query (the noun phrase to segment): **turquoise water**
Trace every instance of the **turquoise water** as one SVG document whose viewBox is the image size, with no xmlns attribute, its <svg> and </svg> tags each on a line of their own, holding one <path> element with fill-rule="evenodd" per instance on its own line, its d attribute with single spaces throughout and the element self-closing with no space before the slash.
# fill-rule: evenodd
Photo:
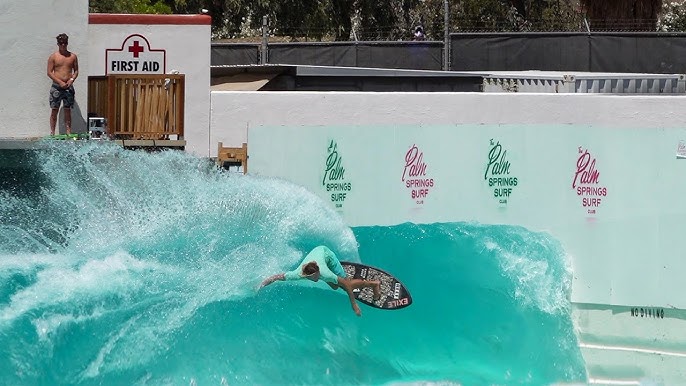
<svg viewBox="0 0 686 386">
<path fill-rule="evenodd" d="M 570 318 L 570 272 L 563 248 L 552 236 L 518 227 L 457 222 L 423 225 L 409 224 L 349 228 L 325 202 L 303 188 L 278 179 L 253 177 L 219 171 L 206 161 L 176 151 L 151 154 L 100 144 L 60 143 L 13 160 L 21 167 L 3 171 L 6 182 L 0 186 L 0 384 L 71 385 L 405 384 L 430 382 L 441 384 L 541 384 L 585 380 L 585 371 Z M 401 278 L 411 291 L 414 305 L 398 311 L 384 311 L 362 306 L 362 318 L 354 315 L 344 293 L 318 284 L 277 283 L 257 293 L 255 287 L 265 276 L 292 268 L 308 250 L 321 243 L 330 246 L 342 260 L 360 261 L 383 268 Z"/>
</svg>

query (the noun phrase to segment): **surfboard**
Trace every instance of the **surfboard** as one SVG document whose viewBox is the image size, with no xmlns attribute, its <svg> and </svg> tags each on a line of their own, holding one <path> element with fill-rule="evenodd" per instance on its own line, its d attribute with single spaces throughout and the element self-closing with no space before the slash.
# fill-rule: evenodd
<svg viewBox="0 0 686 386">
<path fill-rule="evenodd" d="M 345 271 L 348 278 L 380 281 L 381 293 L 380 299 L 374 301 L 372 288 L 364 288 L 360 290 L 356 290 L 356 296 L 357 300 L 369 306 L 381 309 L 391 310 L 404 308 L 412 304 L 412 299 L 409 292 L 402 282 L 389 273 L 378 268 L 359 263 L 347 262 L 342 261 L 341 264 Z"/>
<path fill-rule="evenodd" d="M 75 133 L 71 134 L 63 134 L 49 135 L 45 137 L 45 138 L 53 140 L 79 140 L 88 139 L 88 134 L 84 133 Z"/>
</svg>

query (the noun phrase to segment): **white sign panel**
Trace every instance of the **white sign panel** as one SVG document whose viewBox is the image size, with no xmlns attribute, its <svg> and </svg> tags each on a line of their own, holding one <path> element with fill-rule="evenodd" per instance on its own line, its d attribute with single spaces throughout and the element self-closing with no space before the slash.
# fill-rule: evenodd
<svg viewBox="0 0 686 386">
<path fill-rule="evenodd" d="M 162 74 L 166 73 L 166 50 L 162 49 L 152 49 L 147 38 L 139 34 L 132 34 L 125 38 L 120 48 L 112 49 L 106 49 L 105 62 L 106 60 L 106 67 L 105 74 Z"/>
</svg>

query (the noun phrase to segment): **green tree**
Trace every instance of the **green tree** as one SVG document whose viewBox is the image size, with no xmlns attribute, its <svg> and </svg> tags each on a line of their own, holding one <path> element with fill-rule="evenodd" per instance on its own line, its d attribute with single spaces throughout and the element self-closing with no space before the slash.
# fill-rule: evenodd
<svg viewBox="0 0 686 386">
<path fill-rule="evenodd" d="M 331 19 L 330 24 L 331 31 L 335 40 L 340 41 L 350 40 L 352 28 L 352 20 L 354 16 L 355 8 L 355 0 L 329 0 L 327 9 Z"/>
<path fill-rule="evenodd" d="M 359 36 L 364 40 L 411 40 L 414 27 L 420 24 L 424 24 L 423 15 L 421 11 L 417 11 L 418 8 L 422 8 L 423 1 L 419 0 L 380 0 L 374 1 L 358 0 L 355 5 L 356 17 L 358 24 Z"/>
<path fill-rule="evenodd" d="M 175 14 L 200 14 L 204 8 L 212 18 L 212 35 L 216 38 L 228 38 L 235 37 L 241 33 L 241 26 L 245 23 L 250 13 L 249 6 L 249 2 L 245 0 L 164 0 Z"/>
<path fill-rule="evenodd" d="M 686 31 L 686 4 L 683 2 L 674 1 L 663 5 L 660 19 L 658 23 L 658 28 L 660 31 L 673 32 L 682 32 Z"/>
<path fill-rule="evenodd" d="M 451 12 L 452 17 L 451 24 L 456 30 L 478 31 L 489 30 L 487 31 L 509 30 L 513 29 L 511 18 L 512 18 L 510 5 L 506 1 L 498 0 L 463 0 L 456 3 Z"/>
<path fill-rule="evenodd" d="M 578 7 L 578 0 L 449 0 L 450 26 L 450 32 L 491 31 L 567 31 L 571 30 L 575 31 L 581 28 L 583 19 Z M 411 19 L 415 23 L 423 25 L 429 39 L 442 41 L 444 33 L 444 0 L 422 0 L 410 12 Z"/>
<path fill-rule="evenodd" d="M 424 0 L 419 2 L 416 6 L 409 11 L 409 23 L 412 30 L 417 26 L 420 25 L 424 28 L 424 31 L 428 40 L 442 40 L 444 35 L 444 0 Z"/>
<path fill-rule="evenodd" d="M 571 31 L 579 30 L 582 24 L 582 17 L 577 0 L 462 0 L 452 5 L 451 16 L 451 30 L 484 31 Z"/>
<path fill-rule="evenodd" d="M 442 40 L 444 32 L 444 0 L 187 0 L 90 0 L 89 7 L 91 12 L 126 13 L 162 13 L 197 14 L 203 9 L 208 10 L 212 20 L 212 38 L 232 38 L 259 34 L 263 16 L 268 16 L 271 35 L 287 36 L 294 40 L 324 39 L 347 40 L 353 35 L 360 40 L 410 40 L 415 26 L 422 25 L 429 39 Z M 662 0 L 448 0 L 450 12 L 450 31 L 576 31 L 582 28 L 585 15 L 594 30 L 627 29 L 656 30 L 658 17 L 662 7 Z M 666 8 L 665 14 L 678 15 L 681 8 Z M 663 22 L 659 28 L 680 28 L 668 26 Z"/>
<path fill-rule="evenodd" d="M 162 0 L 89 0 L 89 12 L 94 13 L 118 13 L 141 14 L 168 14 L 172 13 L 172 9 Z"/>
<path fill-rule="evenodd" d="M 250 2 L 251 26 L 255 29 L 260 29 L 262 21 L 262 16 L 268 16 L 270 31 L 276 35 L 289 36 L 295 40 L 304 39 L 319 39 L 331 33 L 334 28 L 332 14 L 333 8 L 330 1 L 308 0 L 247 0 Z"/>
<path fill-rule="evenodd" d="M 582 7 L 590 21 L 591 28 L 595 30 L 632 30 L 655 31 L 657 28 L 657 20 L 662 8 L 662 0 L 581 0 Z"/>
</svg>

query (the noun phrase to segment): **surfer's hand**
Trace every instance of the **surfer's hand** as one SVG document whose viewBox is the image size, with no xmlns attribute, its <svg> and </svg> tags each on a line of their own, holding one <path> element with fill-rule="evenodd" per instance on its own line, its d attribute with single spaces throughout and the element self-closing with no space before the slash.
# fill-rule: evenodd
<svg viewBox="0 0 686 386">
<path fill-rule="evenodd" d="M 281 274 L 276 274 L 269 277 L 264 280 L 260 285 L 258 289 L 258 290 L 278 280 L 282 280 L 281 281 L 285 280 L 285 277 L 283 273 L 279 273 Z"/>
<path fill-rule="evenodd" d="M 264 287 L 272 283 L 272 281 L 268 278 L 261 282 L 257 288 L 258 291 Z"/>
<path fill-rule="evenodd" d="M 271 283 L 269 280 L 270 279 L 265 279 L 257 286 L 256 290 L 259 291 L 264 287 Z"/>
<path fill-rule="evenodd" d="M 355 302 L 352 307 L 354 311 L 357 316 L 361 316 L 361 311 L 359 307 Z"/>
</svg>

